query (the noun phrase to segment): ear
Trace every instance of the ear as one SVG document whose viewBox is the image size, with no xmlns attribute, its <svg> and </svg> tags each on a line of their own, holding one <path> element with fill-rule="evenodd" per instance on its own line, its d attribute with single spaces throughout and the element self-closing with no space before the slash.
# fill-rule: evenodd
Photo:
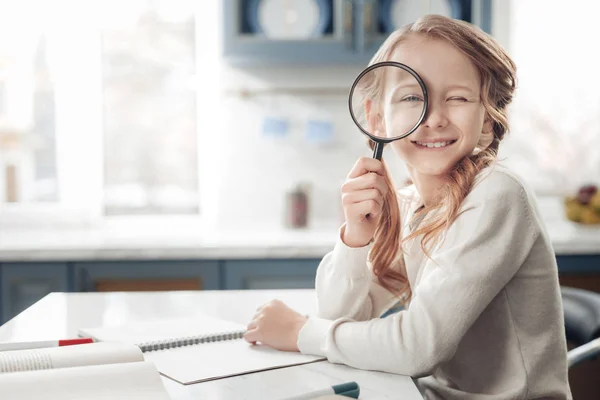
<svg viewBox="0 0 600 400">
<path fill-rule="evenodd" d="M 479 140 L 478 147 L 481 147 L 483 149 L 487 148 L 493 141 L 494 136 L 493 131 L 493 121 L 487 116 L 484 122 L 482 129 L 481 136 Z"/>
<path fill-rule="evenodd" d="M 493 136 L 493 121 L 488 117 L 486 117 L 483 124 L 482 130 L 482 134 L 492 134 Z"/>
<path fill-rule="evenodd" d="M 378 108 L 374 103 L 372 99 L 367 99 L 365 102 L 365 108 L 367 124 L 367 128 L 368 132 L 374 134 L 377 132 L 379 136 L 385 136 L 385 127 L 384 120 L 379 112 Z"/>
</svg>

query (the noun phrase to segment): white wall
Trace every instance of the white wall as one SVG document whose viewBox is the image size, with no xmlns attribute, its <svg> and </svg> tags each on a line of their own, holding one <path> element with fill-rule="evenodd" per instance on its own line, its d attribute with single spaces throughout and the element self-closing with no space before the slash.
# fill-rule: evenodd
<svg viewBox="0 0 600 400">
<path fill-rule="evenodd" d="M 225 150 L 227 155 L 219 191 L 219 223 L 228 226 L 240 224 L 253 225 L 258 221 L 265 227 L 282 227 L 284 215 L 285 193 L 301 181 L 311 183 L 311 226 L 337 226 L 341 220 L 340 188 L 347 174 L 358 157 L 371 155 L 365 139 L 355 126 L 350 117 L 347 104 L 347 91 L 361 68 L 322 68 L 317 69 L 273 69 L 251 72 L 227 69 L 225 81 L 230 88 L 237 84 L 247 86 L 250 80 L 253 84 L 269 82 L 271 88 L 283 88 L 293 86 L 316 87 L 337 87 L 336 93 L 325 95 L 268 95 L 244 99 L 228 96 L 224 101 L 226 111 Z M 330 121 L 334 128 L 333 140 L 324 144 L 311 143 L 304 138 L 306 122 L 311 119 Z M 262 121 L 265 116 L 277 116 L 290 121 L 289 134 L 281 139 L 262 136 Z"/>
</svg>

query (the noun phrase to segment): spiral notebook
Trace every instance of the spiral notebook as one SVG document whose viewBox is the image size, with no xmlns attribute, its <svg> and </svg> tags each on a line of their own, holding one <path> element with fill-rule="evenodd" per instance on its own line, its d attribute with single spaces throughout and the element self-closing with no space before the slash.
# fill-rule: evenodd
<svg viewBox="0 0 600 400">
<path fill-rule="evenodd" d="M 122 342 L 137 345 L 144 354 L 144 359 L 154 363 L 161 374 L 182 384 L 189 384 L 267 370 L 326 360 L 324 358 L 293 352 L 286 352 L 275 350 L 267 346 L 250 344 L 243 339 L 245 326 L 206 315 L 195 315 L 189 318 L 152 321 L 115 326 L 79 329 L 79 336 L 90 337 L 97 341 Z"/>
</svg>

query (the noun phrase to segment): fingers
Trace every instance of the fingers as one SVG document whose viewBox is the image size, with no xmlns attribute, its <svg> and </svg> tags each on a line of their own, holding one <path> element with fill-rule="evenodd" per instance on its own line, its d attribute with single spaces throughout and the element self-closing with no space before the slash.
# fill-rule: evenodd
<svg viewBox="0 0 600 400">
<path fill-rule="evenodd" d="M 368 173 L 369 172 L 373 172 L 381 176 L 385 175 L 384 174 L 384 170 L 383 163 L 379 160 L 372 158 L 364 157 L 360 157 L 357 161 L 353 167 L 348 175 L 349 179 L 358 177 Z"/>
<path fill-rule="evenodd" d="M 252 321 L 248 324 L 246 331 L 243 336 L 246 341 L 250 343 L 255 344 L 259 340 L 260 332 L 258 326 L 258 322 L 261 317 L 259 317 L 255 316 Z"/>
<path fill-rule="evenodd" d="M 367 200 L 347 206 L 348 214 L 359 220 L 363 219 L 368 215 L 372 218 L 376 218 L 382 214 L 382 206 L 374 200 Z"/>
<path fill-rule="evenodd" d="M 258 321 L 255 319 L 253 319 L 248 325 L 246 329 L 249 331 L 258 328 Z"/>
<path fill-rule="evenodd" d="M 386 194 L 389 188 L 385 181 L 383 177 L 374 173 L 368 173 L 357 178 L 353 178 L 348 180 L 342 185 L 341 190 L 342 193 L 349 193 L 362 190 L 369 189 L 377 189 L 382 197 Z"/>
<path fill-rule="evenodd" d="M 261 334 L 260 325 L 261 321 L 265 318 L 265 312 L 269 312 L 271 308 L 284 304 L 279 300 L 275 299 L 268 302 L 258 307 L 250 323 L 248 324 L 247 329 L 244 335 L 244 339 L 248 342 L 254 344 L 261 340 L 262 332 Z"/>
<path fill-rule="evenodd" d="M 252 318 L 252 320 L 255 320 L 258 316 L 262 314 L 264 307 L 265 306 L 262 306 L 257 308 L 255 313 Z"/>
<path fill-rule="evenodd" d="M 375 189 L 367 189 L 348 193 L 344 193 L 342 196 L 342 202 L 345 206 L 349 206 L 353 204 L 371 200 L 375 202 L 380 208 L 383 204 L 383 198 L 379 190 Z"/>
<path fill-rule="evenodd" d="M 256 344 L 261 339 L 261 335 L 259 329 L 257 328 L 255 329 L 249 330 L 244 333 L 244 339 L 248 342 L 254 344 Z"/>
</svg>

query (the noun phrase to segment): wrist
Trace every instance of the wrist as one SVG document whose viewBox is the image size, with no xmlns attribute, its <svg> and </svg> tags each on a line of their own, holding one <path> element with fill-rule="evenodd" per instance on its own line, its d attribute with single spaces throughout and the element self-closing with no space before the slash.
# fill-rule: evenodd
<svg viewBox="0 0 600 400">
<path fill-rule="evenodd" d="M 344 244 L 349 247 L 354 248 L 358 248 L 367 246 L 370 242 L 372 238 L 362 238 L 357 234 L 352 231 L 352 229 L 349 229 L 347 225 L 342 228 L 341 235 L 341 239 Z"/>
<path fill-rule="evenodd" d="M 306 324 L 308 320 L 308 317 L 303 315 L 299 315 L 297 320 L 295 324 L 294 334 L 293 341 L 293 346 L 295 351 L 300 351 L 298 345 L 298 341 L 300 332 L 302 329 Z"/>
</svg>

